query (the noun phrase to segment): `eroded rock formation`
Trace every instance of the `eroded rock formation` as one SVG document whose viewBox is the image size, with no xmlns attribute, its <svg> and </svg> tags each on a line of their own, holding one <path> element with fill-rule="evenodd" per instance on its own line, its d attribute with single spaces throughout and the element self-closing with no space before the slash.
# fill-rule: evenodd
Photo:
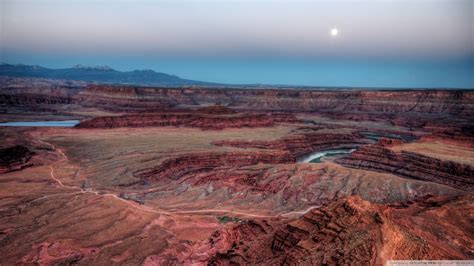
<svg viewBox="0 0 474 266">
<path fill-rule="evenodd" d="M 216 115 L 223 114 L 232 114 L 238 112 L 225 106 L 219 105 L 211 105 L 209 106 L 202 107 L 197 110 L 197 112 L 201 113 L 210 114 L 218 114 Z"/>
<path fill-rule="evenodd" d="M 261 89 L 251 90 L 247 89 L 215 88 L 210 89 L 204 88 L 147 88 L 116 86 L 89 86 L 74 97 L 75 101 L 86 104 L 124 106 L 139 108 L 144 107 L 151 103 L 169 106 L 184 105 L 220 104 L 234 108 L 250 110 L 257 110 L 315 111 L 319 112 L 336 111 L 340 113 L 349 112 L 399 113 L 409 112 L 418 113 L 441 113 L 471 116 L 474 112 L 474 93 L 470 91 L 427 90 L 419 91 L 414 90 L 406 91 L 333 91 L 286 89 Z"/>
<path fill-rule="evenodd" d="M 414 260 L 433 259 L 468 259 L 474 254 L 470 247 L 473 243 L 472 225 L 470 221 L 474 207 L 472 195 L 456 198 L 428 196 L 417 200 L 389 206 L 372 204 L 357 197 L 351 197 L 335 201 L 319 209 L 314 209 L 298 219 L 287 221 L 256 220 L 238 223 L 230 228 L 215 232 L 209 240 L 202 244 L 208 247 L 210 263 L 216 265 L 242 264 L 303 265 L 343 264 L 377 265 L 384 264 L 386 260 L 410 258 Z"/>
<path fill-rule="evenodd" d="M 146 127 L 169 126 L 175 126 L 194 127 L 204 129 L 242 128 L 245 127 L 267 127 L 272 126 L 277 122 L 295 122 L 296 118 L 292 115 L 254 114 L 220 115 L 206 115 L 191 113 L 166 113 L 148 114 L 129 115 L 121 116 L 99 117 L 89 120 L 83 121 L 75 127 L 80 128 L 105 128 L 128 127 Z"/>
<path fill-rule="evenodd" d="M 359 145 L 367 143 L 361 135 L 355 133 L 353 134 L 329 134 L 314 132 L 316 133 L 302 133 L 290 135 L 290 136 L 275 140 L 263 141 L 252 141 L 230 140 L 219 141 L 213 142 L 214 145 L 221 146 L 229 146 L 243 148 L 254 148 L 263 149 L 282 150 L 286 150 L 295 156 L 300 156 L 312 152 L 320 150 L 329 149 L 354 148 L 359 146 Z"/>
<path fill-rule="evenodd" d="M 11 147 L 0 149 L 0 174 L 21 169 L 32 166 L 34 165 L 30 161 L 31 158 L 35 153 L 31 151 L 27 148 L 20 145 L 16 145 Z"/>
<path fill-rule="evenodd" d="M 469 90 L 386 90 L 382 91 L 330 89 L 323 90 L 314 88 L 300 89 L 287 89 L 209 88 L 201 87 L 179 88 L 159 88 L 124 86 L 90 85 L 63 82 L 55 85 L 48 84 L 44 82 L 27 81 L 16 84 L 0 80 L 0 83 L 5 89 L 0 92 L 0 103 L 8 104 L 11 108 L 15 107 L 28 106 L 55 109 L 54 105 L 66 104 L 73 104 L 85 107 L 96 107 L 107 110 L 125 112 L 138 112 L 153 109 L 173 108 L 185 106 L 190 107 L 199 107 L 217 104 L 235 109 L 254 111 L 280 111 L 303 112 L 316 112 L 340 119 L 361 120 L 390 120 L 397 125 L 409 123 L 413 126 L 422 126 L 430 121 L 421 119 L 417 114 L 422 114 L 430 116 L 438 116 L 442 114 L 445 119 L 456 118 L 472 118 L 474 114 L 474 92 Z"/>
<path fill-rule="evenodd" d="M 166 178 L 176 180 L 181 178 L 186 175 L 194 175 L 200 172 L 210 171 L 217 168 L 221 168 L 236 167 L 259 164 L 260 163 L 267 164 L 290 163 L 295 162 L 295 158 L 285 151 L 263 151 L 261 152 L 226 152 L 222 153 L 214 152 L 190 154 L 168 159 L 163 162 L 153 169 L 144 169 L 139 171 L 134 174 L 137 177 L 148 181 L 159 180 Z"/>
<path fill-rule="evenodd" d="M 382 172 L 390 173 L 409 178 L 439 183 L 460 189 L 470 191 L 474 191 L 474 170 L 471 166 L 450 161 L 446 161 L 430 157 L 413 152 L 403 151 L 399 153 L 393 151 L 380 145 L 367 145 L 360 148 L 349 156 L 337 159 L 337 162 L 345 166 L 350 167 Z"/>
<path fill-rule="evenodd" d="M 379 91 L 287 89 L 185 88 L 150 88 L 127 86 L 87 86 L 71 83 L 58 85 L 41 83 L 37 84 L 9 84 L 0 91 L 0 111 L 3 121 L 23 120 L 35 113 L 35 120 L 59 119 L 58 114 L 86 118 L 77 128 L 0 128 L 6 149 L 0 150 L 0 233 L 1 261 L 7 264 L 61 264 L 108 265 L 112 263 L 135 265 L 201 264 L 222 265 L 234 264 L 335 264 L 380 265 L 389 259 L 465 259 L 473 257 L 473 175 L 472 162 L 474 102 L 474 91 L 431 90 Z M 319 150 L 358 148 L 352 155 L 316 163 L 298 163 L 299 156 Z M 440 147 L 447 155 L 432 158 Z M 220 129 L 207 132 L 199 129 Z"/>
</svg>

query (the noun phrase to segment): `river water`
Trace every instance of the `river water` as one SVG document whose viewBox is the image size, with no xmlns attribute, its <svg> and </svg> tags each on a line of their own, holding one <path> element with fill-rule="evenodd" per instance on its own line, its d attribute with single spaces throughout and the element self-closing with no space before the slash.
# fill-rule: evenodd
<svg viewBox="0 0 474 266">
<path fill-rule="evenodd" d="M 357 149 L 335 149 L 331 150 L 327 150 L 315 152 L 302 157 L 297 161 L 304 163 L 312 162 L 313 163 L 320 163 L 322 162 L 329 157 L 339 157 L 353 152 Z"/>
<path fill-rule="evenodd" d="M 81 121 L 79 120 L 66 120 L 62 121 L 44 121 L 24 122 L 25 121 L 19 122 L 12 122 L 0 123 L 0 126 L 15 127 L 73 127 Z"/>
</svg>

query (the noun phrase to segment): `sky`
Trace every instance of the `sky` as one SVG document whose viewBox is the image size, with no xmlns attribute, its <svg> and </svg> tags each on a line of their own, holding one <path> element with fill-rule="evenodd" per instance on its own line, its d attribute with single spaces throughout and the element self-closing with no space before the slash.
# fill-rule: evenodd
<svg viewBox="0 0 474 266">
<path fill-rule="evenodd" d="M 76 64 L 89 65 L 107 65 L 118 70 L 151 69 L 190 79 L 237 84 L 255 83 L 324 86 L 381 87 L 474 87 L 474 1 L 467 0 L 258 0 L 80 0 L 0 0 L 0 61 L 8 63 L 36 64 L 53 68 L 66 68 Z M 329 34 L 333 28 L 339 30 L 336 36 Z"/>
</svg>

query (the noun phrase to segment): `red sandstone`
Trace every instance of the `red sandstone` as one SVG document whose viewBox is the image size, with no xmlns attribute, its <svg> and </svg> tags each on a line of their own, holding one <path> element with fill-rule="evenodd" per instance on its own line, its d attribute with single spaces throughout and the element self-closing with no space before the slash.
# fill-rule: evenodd
<svg viewBox="0 0 474 266">
<path fill-rule="evenodd" d="M 343 264 L 382 265 L 386 260 L 407 259 L 415 260 L 438 259 L 469 259 L 473 254 L 469 247 L 473 244 L 472 224 L 464 211 L 468 211 L 472 216 L 473 199 L 470 195 L 460 198 L 427 197 L 401 205 L 384 206 L 372 204 L 355 197 L 335 201 L 320 209 L 312 210 L 300 218 L 289 221 L 248 221 L 217 232 L 203 245 L 207 245 L 210 255 L 209 262 L 214 265 L 245 264 L 269 264 L 302 265 Z M 439 246 L 440 241 L 444 243 L 444 247 Z"/>
</svg>

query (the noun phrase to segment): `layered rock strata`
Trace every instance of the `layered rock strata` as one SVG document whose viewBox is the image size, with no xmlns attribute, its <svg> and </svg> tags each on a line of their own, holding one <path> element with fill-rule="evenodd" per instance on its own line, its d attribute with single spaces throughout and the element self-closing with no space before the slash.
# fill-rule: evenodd
<svg viewBox="0 0 474 266">
<path fill-rule="evenodd" d="M 412 152 L 404 151 L 398 153 L 380 145 L 367 145 L 360 148 L 349 156 L 337 159 L 336 162 L 347 167 L 357 168 L 375 171 L 390 173 L 404 177 L 414 179 L 439 183 L 456 188 L 468 191 L 474 191 L 474 170 L 471 166 L 450 161 L 445 161 Z"/>
<path fill-rule="evenodd" d="M 167 159 L 157 166 L 151 169 L 145 169 L 135 172 L 134 176 L 147 181 L 156 181 L 168 178 L 168 179 L 177 180 L 189 175 L 196 175 L 197 173 L 210 171 L 216 168 L 237 167 L 259 164 L 260 163 L 267 164 L 290 163 L 295 162 L 295 158 L 285 151 L 261 151 L 259 152 L 222 152 L 224 153 L 213 152 L 189 154 Z"/>
<path fill-rule="evenodd" d="M 355 148 L 368 142 L 362 139 L 364 137 L 356 133 L 350 134 L 324 134 L 315 132 L 313 133 L 301 133 L 292 135 L 275 140 L 265 141 L 254 141 L 232 140 L 215 141 L 213 144 L 219 146 L 229 146 L 241 148 L 252 148 L 278 150 L 287 150 L 295 157 L 310 153 L 315 151 L 327 149 Z"/>
<path fill-rule="evenodd" d="M 423 120 L 411 118 L 420 118 L 417 114 L 436 116 L 443 113 L 445 117 L 467 118 L 472 119 L 474 115 L 474 91 L 469 90 L 357 90 L 304 88 L 282 89 L 269 88 L 263 89 L 235 88 L 209 88 L 201 87 L 179 88 L 160 88 L 121 86 L 91 85 L 83 87 L 73 83 L 62 83 L 54 86 L 32 80 L 20 85 L 13 85 L 7 82 L 0 83 L 3 88 L 0 92 L 0 103 L 11 106 L 46 105 L 53 105 L 66 103 L 81 105 L 85 107 L 99 107 L 107 110 L 125 112 L 135 112 L 153 109 L 176 107 L 205 106 L 217 104 L 235 109 L 258 111 L 272 111 L 315 112 L 346 119 L 357 120 L 370 120 L 382 118 L 391 120 L 396 124 L 403 124 L 407 122 L 405 117 L 414 122 Z"/>
<path fill-rule="evenodd" d="M 330 91 L 294 89 L 264 89 L 201 88 L 147 88 L 116 86 L 89 86 L 75 96 L 74 100 L 85 104 L 102 105 L 113 104 L 119 106 L 125 106 L 138 108 L 145 107 L 151 103 L 169 106 L 186 105 L 198 105 L 219 104 L 239 109 L 255 110 L 315 111 L 319 112 L 334 111 L 341 113 L 348 111 L 354 113 L 360 112 L 391 113 L 440 113 L 472 116 L 474 112 L 474 91 L 438 90 L 380 91 L 357 91 L 345 90 Z"/>
<path fill-rule="evenodd" d="M 129 127 L 148 127 L 177 126 L 192 127 L 204 129 L 242 128 L 243 127 L 267 127 L 272 126 L 276 123 L 281 122 L 295 122 L 296 118 L 291 115 L 278 115 L 256 114 L 221 115 L 207 115 L 191 113 L 168 113 L 148 114 L 143 114 L 105 117 L 97 117 L 90 120 L 83 121 L 76 126 L 76 128 L 106 128 Z"/>
<path fill-rule="evenodd" d="M 258 220 L 239 223 L 230 228 L 217 231 L 205 244 L 210 252 L 209 262 L 214 265 L 244 264 L 273 265 L 317 265 L 334 264 L 381 265 L 390 260 L 410 258 L 414 260 L 439 259 L 468 259 L 474 255 L 473 251 L 469 247 L 473 245 L 473 228 L 470 222 L 474 208 L 472 196 L 454 198 L 429 196 L 415 200 L 394 205 L 382 205 L 372 204 L 357 197 L 351 197 L 335 201 L 319 209 L 312 210 L 301 217 L 290 221 L 282 221 Z"/>
</svg>

